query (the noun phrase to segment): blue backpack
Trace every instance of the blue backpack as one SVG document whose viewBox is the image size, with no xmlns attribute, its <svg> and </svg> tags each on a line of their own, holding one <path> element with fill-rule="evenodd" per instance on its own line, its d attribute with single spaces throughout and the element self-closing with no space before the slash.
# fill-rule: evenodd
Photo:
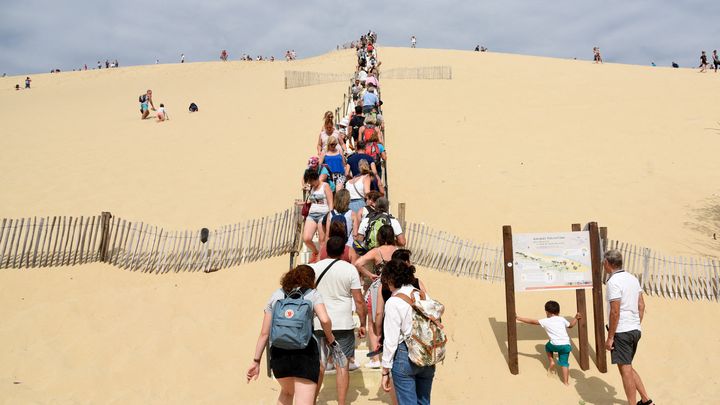
<svg viewBox="0 0 720 405">
<path fill-rule="evenodd" d="M 284 292 L 284 298 L 277 301 L 273 308 L 270 338 L 271 346 L 289 350 L 303 349 L 307 347 L 313 334 L 313 320 L 314 314 L 313 305 L 311 301 L 305 298 L 305 296 L 309 290 L 303 291 L 299 288 L 295 288 L 290 293 Z"/>
<path fill-rule="evenodd" d="M 345 213 L 340 213 L 336 210 L 332 210 L 330 214 L 331 216 L 331 225 L 335 222 L 342 224 L 344 232 L 345 236 L 346 234 L 346 240 L 348 236 L 350 227 L 348 227 L 347 218 L 345 217 Z"/>
</svg>

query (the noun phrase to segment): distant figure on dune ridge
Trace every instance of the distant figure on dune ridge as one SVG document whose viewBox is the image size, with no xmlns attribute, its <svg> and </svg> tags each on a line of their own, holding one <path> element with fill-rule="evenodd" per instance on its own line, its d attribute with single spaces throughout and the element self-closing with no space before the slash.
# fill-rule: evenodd
<svg viewBox="0 0 720 405">
<path fill-rule="evenodd" d="M 604 256 L 603 265 L 606 281 L 606 289 L 608 329 L 608 335 L 605 345 L 607 350 L 611 351 L 611 364 L 617 364 L 622 380 L 625 393 L 629 404 L 635 404 L 636 394 L 640 393 L 640 401 L 636 404 L 645 405 L 652 405 L 653 401 L 649 397 L 641 378 L 632 365 L 641 337 L 641 325 L 645 310 L 645 303 L 643 297 L 643 291 L 636 277 L 623 270 L 623 256 L 618 250 L 607 250 Z"/>
<path fill-rule="evenodd" d="M 700 60 L 700 64 L 699 69 L 700 67 L 700 73 L 705 73 L 707 69 L 708 63 L 707 57 L 705 51 L 702 51 L 701 53 Z"/>
<path fill-rule="evenodd" d="M 228 54 L 226 50 L 222 50 L 221 52 L 220 59 L 225 62 L 228 60 Z"/>
<path fill-rule="evenodd" d="M 185 59 L 185 56 L 183 52 L 181 55 L 181 58 L 180 63 L 184 63 Z"/>
<path fill-rule="evenodd" d="M 411 38 L 411 48 L 416 48 L 416 37 L 413 35 Z"/>
<path fill-rule="evenodd" d="M 671 66 L 674 68 L 679 68 L 679 64 L 675 62 L 672 62 Z"/>
<path fill-rule="evenodd" d="M 156 111 L 154 104 L 152 100 L 152 90 L 148 89 L 146 93 L 139 96 L 141 119 L 146 119 L 149 114 L 148 104 L 151 106 L 153 111 Z"/>
<path fill-rule="evenodd" d="M 594 62 L 597 64 L 602 64 L 603 62 L 600 52 L 600 48 L 598 47 L 593 47 L 593 54 Z"/>
<path fill-rule="evenodd" d="M 31 87 L 31 82 L 32 80 L 28 77 L 26 77 L 25 82 L 25 89 L 30 89 Z"/>
<path fill-rule="evenodd" d="M 714 71 L 717 72 L 718 68 L 719 65 L 720 67 L 720 58 L 718 57 L 717 50 L 713 50 L 713 59 Z"/>
</svg>

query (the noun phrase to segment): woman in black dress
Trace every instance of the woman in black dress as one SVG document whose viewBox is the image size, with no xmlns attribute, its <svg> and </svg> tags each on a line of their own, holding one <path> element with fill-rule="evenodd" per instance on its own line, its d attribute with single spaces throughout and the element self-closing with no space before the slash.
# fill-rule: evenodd
<svg viewBox="0 0 720 405">
<path fill-rule="evenodd" d="M 300 404 L 313 404 L 319 375 L 320 356 L 317 342 L 313 336 L 305 349 L 287 350 L 275 347 L 270 348 L 271 359 L 270 364 L 274 376 L 281 385 L 281 390 L 278 400 L 280 404 Z M 306 265 L 300 265 L 284 274 L 281 279 L 281 287 L 272 294 L 266 306 L 261 331 L 257 343 L 253 361 L 247 372 L 247 382 L 258 378 L 262 356 L 270 335 L 273 307 L 277 301 L 284 298 L 285 294 L 299 287 L 303 293 L 304 298 L 312 302 L 315 315 L 320 322 L 328 344 L 332 345 L 335 339 L 332 333 L 332 325 L 321 296 L 315 289 L 315 274 L 313 269 Z"/>
</svg>

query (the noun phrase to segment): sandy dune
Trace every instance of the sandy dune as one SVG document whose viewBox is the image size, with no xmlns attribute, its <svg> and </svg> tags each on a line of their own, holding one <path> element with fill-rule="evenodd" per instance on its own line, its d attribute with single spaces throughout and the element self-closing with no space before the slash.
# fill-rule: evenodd
<svg viewBox="0 0 720 405">
<path fill-rule="evenodd" d="M 596 220 L 609 228 L 610 237 L 652 247 L 670 254 L 717 254 L 718 246 L 711 236 L 718 229 L 716 152 L 720 147 L 720 126 L 711 95 L 718 90 L 720 76 L 677 70 L 471 52 L 380 48 L 384 68 L 447 64 L 453 66 L 453 81 L 383 81 L 392 201 L 407 203 L 408 218 L 481 242 L 499 242 L 502 224 L 512 224 L 515 231 L 567 231 L 572 222 Z M 91 214 L 110 209 L 115 215 L 181 229 L 220 225 L 284 210 L 299 193 L 299 180 L 306 158 L 312 154 L 323 111 L 339 106 L 345 82 L 283 91 L 283 69 L 349 72 L 355 57 L 345 50 L 295 63 L 191 63 L 33 76 L 33 90 L 12 91 L 19 78 L 0 78 L 0 174 L 0 217 Z M 76 268 L 0 271 L 0 403 L 117 404 L 223 403 L 270 404 L 276 399 L 278 384 L 265 377 L 248 386 L 243 380 L 259 329 L 262 307 L 288 264 L 285 257 L 209 274 L 145 275 L 96 264 Z M 445 322 L 451 338 L 446 361 L 438 370 L 433 397 L 437 404 L 473 403 L 624 404 L 618 372 L 579 371 L 576 356 L 571 357 L 571 388 L 545 375 L 541 345 L 547 340 L 541 330 L 520 325 L 520 376 L 511 376 L 505 363 L 505 310 L 501 285 L 420 269 L 420 274 L 432 294 L 448 306 Z M 720 392 L 720 337 L 717 304 L 650 298 L 636 365 L 653 397 L 663 404 L 712 403 Z M 573 315 L 573 293 L 531 293 L 518 295 L 518 314 L 542 317 L 542 304 L 551 297 L 560 300 L 563 314 Z M 140 121 L 136 97 L 148 87 L 169 110 L 170 122 Z M 366 386 L 354 384 L 350 396 L 356 404 L 387 401 L 368 377 Z M 185 112 L 191 100 L 201 106 L 198 115 Z M 333 395 L 326 386 L 321 403 Z"/>
</svg>

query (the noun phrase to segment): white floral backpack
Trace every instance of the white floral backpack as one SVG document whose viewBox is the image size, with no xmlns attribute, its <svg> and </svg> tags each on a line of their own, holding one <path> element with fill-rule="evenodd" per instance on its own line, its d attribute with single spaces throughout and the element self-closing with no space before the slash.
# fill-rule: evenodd
<svg viewBox="0 0 720 405">
<path fill-rule="evenodd" d="M 441 320 L 444 310 L 444 305 L 437 301 L 426 297 L 425 293 L 414 288 L 409 297 L 404 294 L 396 294 L 395 297 L 402 299 L 410 305 L 413 309 L 412 326 L 411 335 L 404 340 L 408 348 L 408 353 L 410 361 L 419 366 L 430 366 L 443 361 L 445 357 L 447 338 Z M 416 300 L 416 294 L 420 299 Z"/>
</svg>

